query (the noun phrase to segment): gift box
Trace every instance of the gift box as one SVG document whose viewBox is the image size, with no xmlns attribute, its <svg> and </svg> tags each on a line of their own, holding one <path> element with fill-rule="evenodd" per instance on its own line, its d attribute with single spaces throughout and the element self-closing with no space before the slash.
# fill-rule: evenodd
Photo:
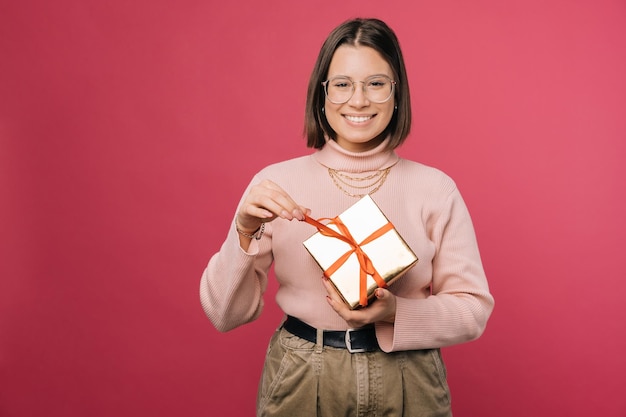
<svg viewBox="0 0 626 417">
<path fill-rule="evenodd" d="M 385 288 L 405 273 L 419 260 L 370 196 L 366 195 L 334 219 L 324 218 L 316 220 L 307 217 L 305 221 L 317 227 L 318 231 L 302 243 L 349 307 L 353 309 L 366 306 L 373 297 L 377 287 Z"/>
</svg>

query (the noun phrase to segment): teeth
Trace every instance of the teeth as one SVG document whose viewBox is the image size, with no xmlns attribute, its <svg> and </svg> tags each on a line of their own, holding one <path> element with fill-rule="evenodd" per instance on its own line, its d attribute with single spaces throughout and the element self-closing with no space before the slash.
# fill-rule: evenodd
<svg viewBox="0 0 626 417">
<path fill-rule="evenodd" d="M 346 115 L 345 118 L 352 122 L 359 123 L 365 122 L 371 119 L 371 116 L 350 116 Z"/>
</svg>

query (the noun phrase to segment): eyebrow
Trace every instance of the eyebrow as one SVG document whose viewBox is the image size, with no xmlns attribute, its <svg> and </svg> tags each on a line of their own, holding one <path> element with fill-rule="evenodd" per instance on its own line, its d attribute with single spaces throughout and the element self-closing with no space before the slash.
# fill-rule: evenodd
<svg viewBox="0 0 626 417">
<path fill-rule="evenodd" d="M 365 77 L 365 79 L 382 76 L 387 77 L 393 80 L 393 77 L 390 75 L 382 73 L 377 73 L 379 74 L 368 75 L 370 76 Z M 329 76 L 328 79 L 341 78 L 347 78 L 353 81 L 355 80 L 351 77 L 346 75 L 338 74 L 340 75 Z"/>
</svg>

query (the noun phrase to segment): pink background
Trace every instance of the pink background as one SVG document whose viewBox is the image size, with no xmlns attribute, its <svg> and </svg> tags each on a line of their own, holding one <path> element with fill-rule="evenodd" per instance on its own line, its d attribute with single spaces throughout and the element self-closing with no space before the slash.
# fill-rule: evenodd
<svg viewBox="0 0 626 417">
<path fill-rule="evenodd" d="M 626 416 L 624 377 L 626 370 L 625 302 L 626 4 L 623 0 L 342 1 L 142 1 L 26 0 L 0 3 L 0 415 L 4 417 L 45 416 L 251 416 L 266 343 L 280 316 L 270 287 L 266 311 L 259 321 L 223 335 L 213 329 L 200 308 L 197 291 L 201 272 L 212 253 L 221 245 L 240 194 L 254 172 L 272 162 L 309 153 L 301 136 L 306 83 L 322 41 L 333 27 L 351 16 L 383 17 L 397 32 L 406 57 L 415 113 L 413 132 L 400 155 L 439 167 L 457 180 L 473 216 L 496 307 L 485 335 L 476 342 L 445 349 L 456 417 Z"/>
</svg>

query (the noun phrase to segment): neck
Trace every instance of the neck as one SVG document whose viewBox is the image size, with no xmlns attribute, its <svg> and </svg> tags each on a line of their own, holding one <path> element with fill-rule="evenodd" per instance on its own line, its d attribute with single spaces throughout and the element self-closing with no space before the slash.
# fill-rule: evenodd
<svg viewBox="0 0 626 417">
<path fill-rule="evenodd" d="M 366 172 L 384 169 L 394 165 L 399 159 L 396 153 L 392 150 L 387 149 L 388 139 L 385 139 L 374 148 L 361 152 L 350 151 L 343 148 L 333 140 L 328 140 L 322 149 L 314 154 L 317 161 L 326 167 L 341 171 L 355 173 Z"/>
</svg>

